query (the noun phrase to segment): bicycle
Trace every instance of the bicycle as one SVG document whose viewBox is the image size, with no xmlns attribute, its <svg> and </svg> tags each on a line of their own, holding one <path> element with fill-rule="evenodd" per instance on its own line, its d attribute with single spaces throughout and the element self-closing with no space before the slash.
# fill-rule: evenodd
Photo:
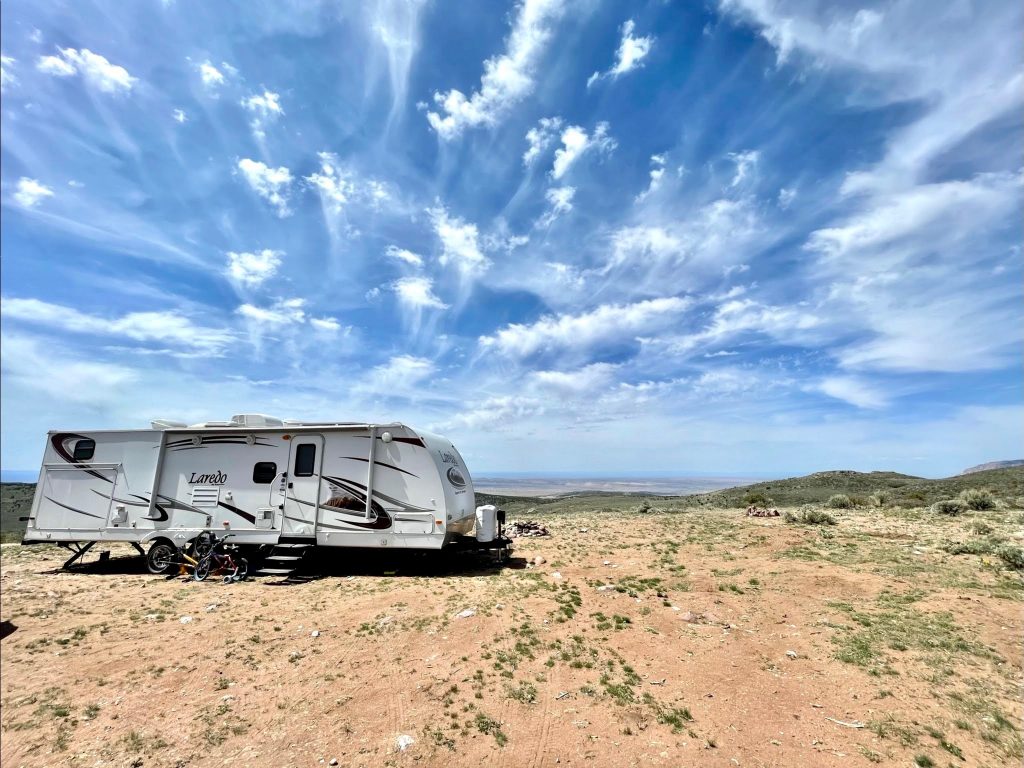
<svg viewBox="0 0 1024 768">
<path fill-rule="evenodd" d="M 202 534 L 191 544 L 192 555 L 180 548 L 178 550 L 178 575 L 187 575 L 190 568 L 193 580 L 203 581 L 212 573 L 221 573 L 225 584 L 244 580 L 248 574 L 248 561 L 240 555 L 236 547 L 225 547 L 224 542 L 234 534 L 227 534 L 219 539 L 213 532 Z"/>
</svg>

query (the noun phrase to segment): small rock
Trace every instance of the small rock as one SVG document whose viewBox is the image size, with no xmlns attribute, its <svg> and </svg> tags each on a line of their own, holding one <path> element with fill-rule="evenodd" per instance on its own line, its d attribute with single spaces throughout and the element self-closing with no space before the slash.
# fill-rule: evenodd
<svg viewBox="0 0 1024 768">
<path fill-rule="evenodd" d="M 612 562 L 608 560 L 604 560 L 602 564 L 606 566 L 610 565 L 611 563 Z"/>
<path fill-rule="evenodd" d="M 786 652 L 786 656 L 792 659 L 794 659 L 798 658 L 798 655 L 796 651 L 792 650 L 787 650 Z"/>
<path fill-rule="evenodd" d="M 193 620 L 191 616 L 182 616 L 179 620 L 181 624 L 187 624 L 192 622 Z"/>
<path fill-rule="evenodd" d="M 332 758 L 329 762 L 330 767 L 331 766 L 336 766 L 340 763 L 339 762 L 336 758 Z"/>
<path fill-rule="evenodd" d="M 310 633 L 312 638 L 316 638 L 320 636 L 320 632 L 318 630 L 314 630 Z"/>
<path fill-rule="evenodd" d="M 223 702 L 228 703 L 233 702 L 235 697 L 231 695 L 226 695 L 221 698 L 222 703 Z"/>
<path fill-rule="evenodd" d="M 545 563 L 547 559 L 542 556 L 539 555 L 535 557 L 533 561 L 535 565 L 541 565 Z"/>
<path fill-rule="evenodd" d="M 552 578 L 557 580 L 561 580 L 563 578 L 560 572 L 557 571 L 552 573 Z"/>
<path fill-rule="evenodd" d="M 399 752 L 403 752 L 416 742 L 413 737 L 402 733 L 396 740 L 396 747 Z"/>
<path fill-rule="evenodd" d="M 456 618 L 468 618 L 474 616 L 477 612 L 473 609 L 466 609 L 456 614 Z"/>
<path fill-rule="evenodd" d="M 205 607 L 206 612 L 212 612 L 216 610 L 219 606 L 220 605 L 216 603 L 213 603 L 208 605 Z"/>
</svg>

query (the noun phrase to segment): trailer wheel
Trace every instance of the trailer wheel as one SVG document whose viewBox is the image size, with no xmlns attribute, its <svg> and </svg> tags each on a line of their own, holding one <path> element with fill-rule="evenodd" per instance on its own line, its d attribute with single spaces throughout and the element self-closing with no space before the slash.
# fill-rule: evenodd
<svg viewBox="0 0 1024 768">
<path fill-rule="evenodd" d="M 174 561 L 175 549 L 172 545 L 165 541 L 158 541 L 150 547 L 147 557 L 147 567 L 150 573 L 155 574 L 161 574 L 165 573 Z"/>
</svg>

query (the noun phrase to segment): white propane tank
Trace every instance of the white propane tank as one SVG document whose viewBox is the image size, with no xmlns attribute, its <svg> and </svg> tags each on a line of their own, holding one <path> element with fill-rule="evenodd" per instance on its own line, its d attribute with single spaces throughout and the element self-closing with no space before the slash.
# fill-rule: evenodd
<svg viewBox="0 0 1024 768">
<path fill-rule="evenodd" d="M 496 538 L 497 526 L 497 508 L 493 505 L 485 505 L 476 507 L 476 540 L 480 542 L 491 542 Z"/>
</svg>

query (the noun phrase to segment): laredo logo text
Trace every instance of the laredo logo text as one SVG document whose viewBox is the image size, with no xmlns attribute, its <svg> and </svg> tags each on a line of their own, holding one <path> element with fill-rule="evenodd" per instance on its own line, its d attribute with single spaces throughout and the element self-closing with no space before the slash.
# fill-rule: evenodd
<svg viewBox="0 0 1024 768">
<path fill-rule="evenodd" d="M 203 484 L 222 485 L 226 483 L 227 479 L 227 474 L 219 471 L 212 473 L 200 474 L 192 473 L 188 483 L 191 484 Z"/>
</svg>

